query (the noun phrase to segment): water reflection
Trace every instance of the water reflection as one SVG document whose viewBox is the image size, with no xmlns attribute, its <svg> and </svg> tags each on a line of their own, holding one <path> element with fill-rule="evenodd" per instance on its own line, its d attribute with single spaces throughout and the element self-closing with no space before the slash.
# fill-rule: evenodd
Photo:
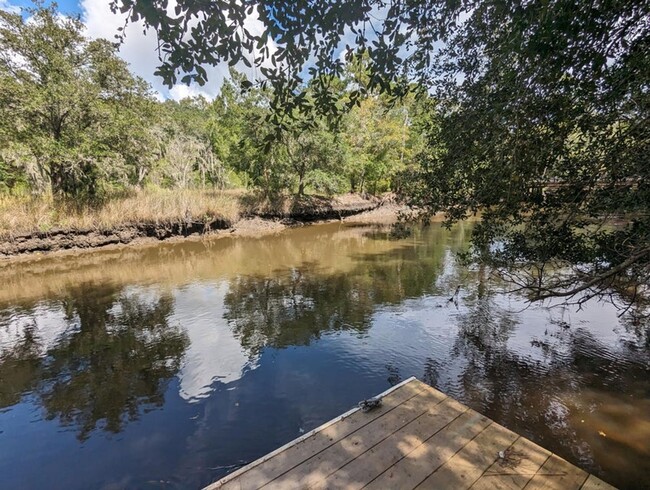
<svg viewBox="0 0 650 490">
<path fill-rule="evenodd" d="M 561 309 L 525 308 L 525 304 L 497 293 L 480 294 L 480 285 L 474 295 L 467 296 L 467 308 L 458 318 L 458 332 L 451 351 L 451 357 L 461 359 L 464 365 L 457 378 L 446 386 L 433 376 L 433 382 L 481 412 L 591 471 L 608 477 L 622 486 L 634 488 L 638 482 L 647 482 L 650 476 L 646 463 L 650 454 L 650 407 L 648 375 L 650 371 L 650 354 L 643 347 L 644 338 L 607 339 L 602 329 L 604 322 L 598 316 L 600 307 L 591 305 L 594 310 L 562 319 Z M 540 313 L 546 313 L 548 319 L 543 330 L 529 325 L 540 325 Z M 626 467 L 627 477 L 616 480 L 621 467 Z M 617 321 L 605 311 L 611 322 Z"/>
<path fill-rule="evenodd" d="M 252 352 L 247 353 L 229 327 L 226 320 L 226 303 L 228 284 L 224 282 L 193 284 L 174 291 L 174 310 L 169 319 L 169 323 L 183 325 L 189 338 L 189 342 L 178 377 L 180 382 L 179 393 L 182 399 L 193 403 L 209 396 L 214 390 L 214 383 L 226 384 L 237 380 L 243 376 L 246 371 L 257 368 L 257 356 Z"/>
<path fill-rule="evenodd" d="M 258 354 L 266 347 L 280 348 L 299 345 L 307 345 L 325 332 L 329 333 L 344 330 L 363 334 L 371 327 L 373 314 L 378 306 L 395 305 L 408 298 L 416 298 L 425 294 L 433 294 L 440 289 L 435 283 L 435 279 L 442 272 L 446 249 L 423 239 L 422 230 L 416 229 L 408 247 L 400 241 L 382 254 L 353 254 L 354 267 L 348 270 L 340 271 L 322 267 L 320 261 L 304 262 L 294 267 L 273 270 L 271 275 L 247 275 L 233 278 L 224 299 L 225 310 L 224 315 L 242 346 L 251 354 Z M 388 244 L 388 231 L 360 230 L 362 239 Z M 456 233 L 450 238 L 458 251 L 462 245 L 462 233 Z"/>
<path fill-rule="evenodd" d="M 118 434 L 127 421 L 136 419 L 142 410 L 163 406 L 167 382 L 178 372 L 182 357 L 188 344 L 187 334 L 176 326 L 168 324 L 167 318 L 173 308 L 169 295 L 148 297 L 109 286 L 81 286 L 69 291 L 50 312 L 61 320 L 56 337 L 52 338 L 48 325 L 38 325 L 36 318 L 21 312 L 3 320 L 5 330 L 13 331 L 18 337 L 10 341 L 4 339 L 0 360 L 2 376 L 0 403 L 5 407 L 16 404 L 23 393 L 32 393 L 38 397 L 48 419 L 57 419 L 63 426 L 73 426 L 77 431 L 79 439 L 85 440 L 98 425 L 104 430 Z"/>
<path fill-rule="evenodd" d="M 435 225 L 395 241 L 386 229 L 336 224 L 301 228 L 261 239 L 224 239 L 101 252 L 72 258 L 50 258 L 0 271 L 0 344 L 0 470 L 10 486 L 37 488 L 54 479 L 69 488 L 137 488 L 159 486 L 197 488 L 343 412 L 358 401 L 413 375 L 623 488 L 650 483 L 650 471 L 644 463 L 650 456 L 650 359 L 647 327 L 621 322 L 610 307 L 591 304 L 582 312 L 547 306 L 528 307 L 522 299 L 505 293 L 485 269 L 462 268 L 453 257 L 467 244 L 467 229 L 460 227 L 449 232 Z M 38 475 L 28 470 L 37 464 L 43 469 Z"/>
</svg>

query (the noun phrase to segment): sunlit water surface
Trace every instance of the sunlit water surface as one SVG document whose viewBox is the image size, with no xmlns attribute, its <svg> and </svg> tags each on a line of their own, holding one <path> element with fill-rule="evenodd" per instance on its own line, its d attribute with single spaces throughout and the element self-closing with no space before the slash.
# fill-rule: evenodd
<svg viewBox="0 0 650 490">
<path fill-rule="evenodd" d="M 647 331 L 621 322 L 612 306 L 588 303 L 583 310 L 529 306 L 522 298 L 504 293 L 484 270 L 462 268 L 454 254 L 466 247 L 470 228 L 460 226 L 449 232 L 435 224 L 404 239 L 391 240 L 384 228 L 335 224 L 303 227 L 267 237 L 188 242 L 55 258 L 3 268 L 0 279 L 0 488 L 199 488 L 330 419 L 405 378 L 413 375 L 616 485 L 628 488 L 650 488 L 650 348 Z M 447 300 L 461 286 L 457 302 Z"/>
</svg>

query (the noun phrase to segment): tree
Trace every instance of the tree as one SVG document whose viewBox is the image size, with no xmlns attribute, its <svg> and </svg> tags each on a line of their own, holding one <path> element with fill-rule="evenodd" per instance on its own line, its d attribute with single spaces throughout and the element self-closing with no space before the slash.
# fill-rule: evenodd
<svg viewBox="0 0 650 490">
<path fill-rule="evenodd" d="M 287 161 L 289 169 L 297 179 L 297 195 L 301 197 L 305 195 L 305 188 L 310 178 L 322 179 L 323 174 L 333 173 L 341 168 L 343 160 L 343 153 L 340 138 L 335 134 L 327 129 L 322 121 L 318 121 L 314 124 L 307 124 L 297 120 L 283 135 L 281 149 L 283 153 L 280 158 Z"/>
<path fill-rule="evenodd" d="M 245 76 L 231 68 L 230 79 L 225 81 L 218 96 L 214 101 L 211 108 L 210 136 L 213 148 L 218 157 L 227 167 L 236 171 L 244 179 L 244 184 L 260 187 L 267 193 L 275 191 L 287 184 L 281 174 L 275 152 L 263 151 L 264 143 L 270 131 L 266 118 L 269 113 L 269 92 L 263 89 L 247 87 Z"/>
<path fill-rule="evenodd" d="M 183 189 L 189 187 L 192 181 L 193 173 L 201 154 L 205 150 L 202 146 L 200 141 L 192 137 L 184 136 L 175 136 L 172 140 L 167 143 L 164 154 L 164 159 L 165 163 L 164 172 L 165 177 L 171 182 L 172 186 Z"/>
<path fill-rule="evenodd" d="M 149 117 L 153 102 L 146 83 L 130 74 L 127 66 L 116 54 L 116 46 L 104 40 L 87 41 L 83 35 L 83 25 L 80 19 L 61 16 L 52 7 L 27 10 L 28 20 L 17 14 L 0 11 L 0 113 L 5 116 L 0 124 L 0 160 L 3 166 L 20 167 L 37 190 L 91 198 L 98 195 L 103 180 L 110 179 L 128 182 L 128 166 L 146 159 L 151 143 L 144 120 Z"/>
<path fill-rule="evenodd" d="M 359 106 L 352 109 L 344 119 L 345 137 L 348 148 L 347 173 L 352 191 L 377 193 L 390 190 L 395 176 L 407 165 L 411 163 L 418 146 L 416 131 L 411 129 L 412 108 L 406 99 L 402 104 L 393 105 L 379 96 L 370 96 L 360 102 Z"/>
<path fill-rule="evenodd" d="M 153 120 L 157 123 L 156 129 L 158 149 L 158 166 L 152 180 L 179 188 L 186 188 L 199 183 L 204 187 L 208 184 L 223 188 L 228 182 L 223 162 L 217 154 L 212 136 L 212 120 L 213 114 L 211 103 L 202 96 L 176 101 L 168 100 L 158 106 L 158 117 Z"/>
<path fill-rule="evenodd" d="M 400 97 L 414 84 L 436 93 L 437 103 L 422 172 L 417 173 L 408 191 L 409 202 L 447 213 L 448 224 L 481 211 L 482 220 L 475 233 L 475 257 L 490 262 L 538 299 L 556 296 L 581 299 L 609 293 L 614 287 L 632 300 L 647 294 L 647 281 L 650 276 L 650 174 L 649 80 L 650 76 L 650 3 L 627 0 L 599 2 L 555 0 L 544 2 L 466 1 L 450 2 L 368 0 L 361 2 L 333 2 L 326 0 L 215 2 L 179 0 L 174 12 L 145 0 L 114 0 L 113 6 L 156 30 L 164 57 L 158 74 L 171 84 L 182 71 L 186 82 L 205 83 L 203 64 L 253 62 L 274 90 L 271 120 L 280 130 L 296 112 L 336 115 L 374 90 Z M 348 58 L 361 55 L 368 58 L 369 77 L 344 102 L 337 97 L 331 81 L 343 73 L 342 49 Z M 245 28 L 252 15 L 263 25 L 259 35 Z M 353 47 L 344 47 L 344 35 L 353 37 Z"/>
<path fill-rule="evenodd" d="M 438 123 L 428 134 L 429 150 L 410 200 L 447 213 L 449 223 L 481 211 L 481 222 L 474 232 L 474 257 L 489 263 L 535 300 L 559 296 L 580 303 L 594 296 L 609 297 L 615 289 L 628 303 L 648 294 L 647 285 L 650 274 L 650 187 L 647 183 L 650 176 L 650 107 L 647 87 L 650 77 L 650 62 L 645 54 L 650 45 L 648 7 L 631 2 L 614 3 L 595 7 L 588 3 L 532 3 L 525 6 L 477 4 L 469 19 L 446 36 L 447 47 L 443 50 L 440 83 L 444 83 L 437 113 Z"/>
</svg>

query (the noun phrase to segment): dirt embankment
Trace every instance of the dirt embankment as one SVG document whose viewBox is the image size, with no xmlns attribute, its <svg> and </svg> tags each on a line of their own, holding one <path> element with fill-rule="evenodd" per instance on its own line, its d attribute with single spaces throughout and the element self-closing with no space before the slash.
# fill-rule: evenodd
<svg viewBox="0 0 650 490">
<path fill-rule="evenodd" d="M 286 227 L 303 223 L 343 218 L 373 211 L 387 204 L 386 200 L 375 198 L 364 198 L 354 195 L 347 195 L 331 199 L 319 198 L 310 198 L 288 204 L 284 203 L 256 208 L 243 206 L 240 219 L 235 220 L 223 219 L 199 220 L 190 220 L 180 219 L 176 221 L 126 224 L 110 229 L 57 229 L 41 232 L 18 234 L 0 241 L 0 258 L 8 258 L 69 250 L 80 250 L 128 244 L 221 233 L 249 236 L 254 236 L 277 231 Z"/>
</svg>

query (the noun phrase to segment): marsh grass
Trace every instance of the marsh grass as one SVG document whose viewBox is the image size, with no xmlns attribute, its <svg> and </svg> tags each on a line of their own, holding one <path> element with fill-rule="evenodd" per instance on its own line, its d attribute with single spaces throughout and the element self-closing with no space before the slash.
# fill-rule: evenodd
<svg viewBox="0 0 650 490">
<path fill-rule="evenodd" d="M 224 219 L 234 222 L 239 218 L 241 191 L 227 191 L 200 189 L 158 189 L 154 188 L 112 197 L 99 204 L 84 204 L 68 200 L 57 200 L 49 196 L 0 196 L 0 237 L 7 238 L 13 236 L 38 232 L 46 232 L 58 229 L 75 230 L 87 230 L 92 229 L 107 230 L 126 225 L 150 223 L 172 223 L 189 220 L 198 221 L 210 221 L 216 219 Z"/>
<path fill-rule="evenodd" d="M 191 221 L 196 222 L 210 222 L 221 218 L 235 224 L 241 217 L 260 216 L 284 218 L 296 213 L 308 215 L 338 208 L 367 206 L 369 201 L 357 195 L 349 194 L 334 197 L 312 196 L 297 197 L 285 193 L 269 197 L 262 193 L 237 189 L 224 190 L 204 189 L 172 189 L 150 188 L 111 196 L 100 203 L 91 204 L 67 200 L 55 199 L 50 196 L 22 196 L 0 195 L 0 240 L 40 232 L 51 232 L 57 230 L 111 230 L 124 226 L 150 224 L 167 224 Z"/>
</svg>

